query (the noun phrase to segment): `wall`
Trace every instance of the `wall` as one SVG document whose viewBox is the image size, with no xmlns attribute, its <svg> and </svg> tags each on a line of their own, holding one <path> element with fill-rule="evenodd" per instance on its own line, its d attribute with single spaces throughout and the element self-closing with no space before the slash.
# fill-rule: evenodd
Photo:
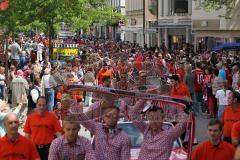
<svg viewBox="0 0 240 160">
<path fill-rule="evenodd" d="M 126 12 L 131 11 L 135 11 L 144 9 L 143 8 L 143 0 L 126 0 L 125 4 L 126 2 Z"/>
<path fill-rule="evenodd" d="M 226 28 L 227 23 L 225 18 L 221 17 L 220 16 L 225 14 L 226 10 L 225 8 L 221 9 L 217 11 L 207 11 L 202 8 L 199 7 L 199 0 L 197 0 L 192 2 L 192 7 L 193 11 L 192 11 L 193 29 L 194 29 L 211 30 L 225 30 Z M 201 23 L 207 23 L 207 26 L 202 25 Z M 203 22 L 204 21 L 206 22 Z"/>
</svg>

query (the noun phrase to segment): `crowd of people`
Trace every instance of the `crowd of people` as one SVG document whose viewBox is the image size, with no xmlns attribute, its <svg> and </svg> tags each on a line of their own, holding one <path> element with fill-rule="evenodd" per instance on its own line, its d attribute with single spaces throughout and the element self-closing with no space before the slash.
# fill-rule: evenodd
<svg viewBox="0 0 240 160">
<path fill-rule="evenodd" d="M 168 160 L 171 154 L 173 142 L 179 137 L 183 136 L 187 126 L 188 115 L 182 110 L 170 111 L 150 101 L 133 99 L 128 97 L 117 99 L 111 96 L 87 91 L 74 91 L 70 93 L 66 90 L 69 85 L 78 84 L 107 87 L 137 92 L 147 92 L 161 95 L 165 95 L 186 100 L 189 105 L 188 111 L 192 111 L 196 117 L 204 117 L 209 119 L 209 124 L 201 124 L 207 126 L 207 132 L 209 139 L 196 147 L 192 153 L 192 160 L 231 160 L 240 158 L 239 148 L 240 136 L 240 85 L 239 56 L 232 52 L 218 51 L 198 53 L 193 51 L 193 46 L 187 44 L 180 50 L 168 50 L 164 43 L 159 47 L 141 47 L 137 44 L 128 42 L 118 42 L 94 38 L 82 39 L 78 37 L 69 39 L 65 43 L 75 43 L 79 45 L 79 55 L 63 61 L 53 60 L 49 51 L 49 43 L 47 38 L 37 37 L 11 40 L 8 48 L 9 58 L 9 65 L 7 69 L 3 62 L 0 68 L 0 137 L 0 159 L 15 159 L 46 160 L 66 159 L 77 160 L 85 159 L 94 160 L 125 160 L 130 159 L 131 138 L 116 125 L 121 117 L 131 117 L 131 121 L 144 135 L 143 141 L 138 159 L 157 160 Z M 163 120 L 171 114 L 178 114 L 179 118 L 175 126 L 167 130 L 162 129 Z M 86 128 L 94 137 L 94 144 L 86 138 L 79 136 L 80 124 Z M 146 115 L 147 119 L 139 118 L 142 113 Z M 24 136 L 19 132 L 23 128 Z M 6 68 L 8 73 L 6 78 Z"/>
</svg>

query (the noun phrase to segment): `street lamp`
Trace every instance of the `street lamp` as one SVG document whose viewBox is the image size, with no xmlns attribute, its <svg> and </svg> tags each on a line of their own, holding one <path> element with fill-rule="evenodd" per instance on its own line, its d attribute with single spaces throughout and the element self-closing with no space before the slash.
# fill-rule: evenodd
<svg viewBox="0 0 240 160">
<path fill-rule="evenodd" d="M 143 0 L 143 37 L 144 47 L 145 45 L 145 38 L 146 40 L 145 31 L 146 26 L 145 21 L 146 23 L 145 14 L 145 8 L 146 2 L 145 4 L 146 0 Z"/>
</svg>

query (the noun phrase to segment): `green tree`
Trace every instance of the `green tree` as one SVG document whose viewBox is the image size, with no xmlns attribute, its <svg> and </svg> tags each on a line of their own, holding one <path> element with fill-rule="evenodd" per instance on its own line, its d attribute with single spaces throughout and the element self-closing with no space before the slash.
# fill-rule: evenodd
<svg viewBox="0 0 240 160">
<path fill-rule="evenodd" d="M 25 31 L 29 27 L 38 27 L 43 30 L 47 32 L 50 38 L 53 38 L 61 22 L 66 22 L 71 24 L 71 29 L 75 31 L 81 28 L 87 30 L 91 26 L 93 22 L 98 22 L 102 24 L 113 24 L 118 22 L 123 17 L 118 13 L 113 11 L 113 9 L 105 6 L 107 0 L 20 0 L 10 0 L 10 7 L 6 10 L 0 12 L 0 24 L 7 29 L 7 31 L 12 33 L 21 31 L 21 30 Z"/>
<path fill-rule="evenodd" d="M 223 16 L 227 17 L 225 18 L 229 17 L 229 14 L 230 16 L 232 10 L 235 8 L 237 0 L 205 0 L 202 4 L 203 7 L 208 11 L 218 10 L 224 8 L 222 7 L 226 7 L 226 14 L 224 15 Z"/>
<path fill-rule="evenodd" d="M 86 30 L 91 26 L 93 22 L 98 22 L 101 24 L 113 24 L 119 22 L 117 21 L 123 17 L 119 13 L 113 12 L 113 8 L 105 7 L 106 0 L 9 0 L 9 8 L 6 10 L 0 12 L 0 21 L 1 27 L 5 28 L 8 33 L 17 33 L 21 31 L 25 31 L 29 28 L 39 27 L 44 30 L 45 30 L 49 37 L 49 41 L 51 46 L 51 41 L 54 36 L 59 28 L 61 22 L 66 22 L 70 24 L 72 30 L 76 31 L 82 28 Z"/>
</svg>

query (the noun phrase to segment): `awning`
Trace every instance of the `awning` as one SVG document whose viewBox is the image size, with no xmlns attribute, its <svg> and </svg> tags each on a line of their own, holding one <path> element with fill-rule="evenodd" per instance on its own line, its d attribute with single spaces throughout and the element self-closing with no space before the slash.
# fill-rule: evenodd
<svg viewBox="0 0 240 160">
<path fill-rule="evenodd" d="M 213 48 L 213 50 L 216 50 L 214 51 L 222 49 L 227 50 L 240 50 L 240 43 L 226 43 L 221 45 L 220 45 Z"/>
</svg>

